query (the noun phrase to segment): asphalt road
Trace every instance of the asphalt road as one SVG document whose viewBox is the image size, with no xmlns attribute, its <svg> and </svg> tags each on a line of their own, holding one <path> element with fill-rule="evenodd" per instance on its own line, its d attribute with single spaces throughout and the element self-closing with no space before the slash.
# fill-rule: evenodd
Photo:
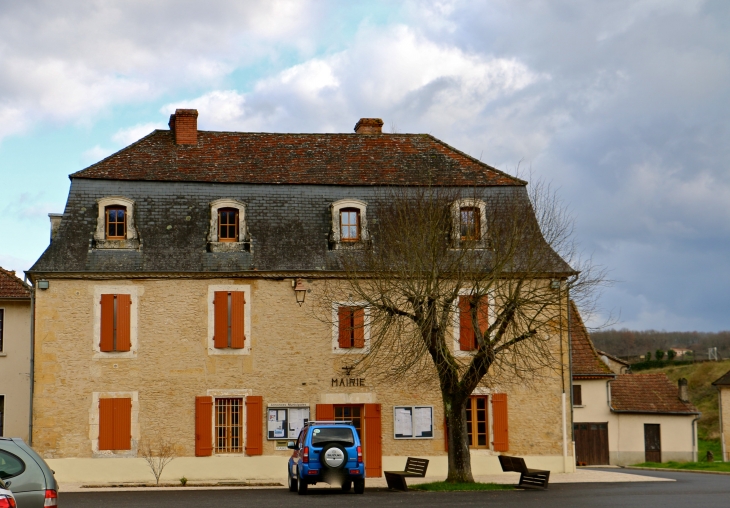
<svg viewBox="0 0 730 508">
<path fill-rule="evenodd" d="M 211 507 L 220 508 L 250 506 L 261 507 L 325 507 L 376 506 L 380 508 L 409 506 L 428 507 L 463 507 L 491 505 L 495 506 L 555 508 L 584 507 L 597 508 L 609 507 L 632 508 L 681 508 L 730 507 L 730 476 L 686 473 L 642 472 L 643 475 L 673 478 L 676 482 L 605 483 L 583 484 L 552 484 L 547 491 L 513 491 L 438 493 L 416 492 L 390 492 L 384 489 L 367 489 L 364 495 L 346 494 L 333 490 L 318 490 L 311 487 L 308 496 L 300 496 L 282 489 L 208 491 L 158 491 L 61 493 L 58 505 L 64 508 L 121 507 L 149 508 Z"/>
</svg>

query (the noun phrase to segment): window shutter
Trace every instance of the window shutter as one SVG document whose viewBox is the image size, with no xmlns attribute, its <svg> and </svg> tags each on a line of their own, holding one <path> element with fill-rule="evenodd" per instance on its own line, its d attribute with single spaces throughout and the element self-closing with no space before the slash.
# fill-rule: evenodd
<svg viewBox="0 0 730 508">
<path fill-rule="evenodd" d="M 113 403 L 114 399 L 104 398 L 99 398 L 99 439 L 98 446 L 99 450 L 113 450 L 114 444 L 113 424 L 114 418 Z"/>
<path fill-rule="evenodd" d="M 474 333 L 471 312 L 471 297 L 467 296 L 459 296 L 459 338 L 460 350 L 465 351 L 470 351 L 474 349 Z"/>
<path fill-rule="evenodd" d="M 131 450 L 131 398 L 114 398 L 113 400 L 113 432 L 114 450 Z"/>
<path fill-rule="evenodd" d="M 365 348 L 365 340 L 364 317 L 365 313 L 364 308 L 355 308 L 353 312 L 353 325 L 354 347 L 357 348 Z"/>
<path fill-rule="evenodd" d="M 250 456 L 263 454 L 263 432 L 262 428 L 263 424 L 263 401 L 261 396 L 248 396 L 246 399 L 246 437 L 245 448 L 246 454 Z"/>
<path fill-rule="evenodd" d="M 351 348 L 351 318 L 352 312 L 350 307 L 346 306 L 340 306 L 338 309 L 338 331 L 339 329 L 338 342 L 339 348 Z"/>
<path fill-rule="evenodd" d="M 482 296 L 479 301 L 478 312 L 478 320 L 479 328 L 482 334 L 488 329 L 489 325 L 489 311 L 488 296 Z"/>
<path fill-rule="evenodd" d="M 315 416 L 316 420 L 321 421 L 334 421 L 334 404 L 316 404 L 315 411 Z"/>
<path fill-rule="evenodd" d="M 573 405 L 582 405 L 582 386 L 580 385 L 573 385 Z"/>
<path fill-rule="evenodd" d="M 213 410 L 213 399 L 209 396 L 203 396 L 195 398 L 195 456 L 211 456 L 213 448 L 212 444 L 213 434 L 212 428 Z"/>
<path fill-rule="evenodd" d="M 100 339 L 100 351 L 105 352 L 113 351 L 114 347 L 114 294 L 103 294 L 101 297 L 101 316 Z"/>
<path fill-rule="evenodd" d="M 504 452 L 509 450 L 508 439 L 508 422 L 507 399 L 507 394 L 492 394 L 493 426 L 493 443 L 494 451 Z"/>
<path fill-rule="evenodd" d="M 366 477 L 382 477 L 382 443 L 381 404 L 364 404 L 364 458 Z"/>
<path fill-rule="evenodd" d="M 214 348 L 224 348 L 228 347 L 228 292 L 222 291 L 216 291 L 214 294 Z"/>
<path fill-rule="evenodd" d="M 117 332 L 116 351 L 131 351 L 131 305 L 132 303 L 130 294 L 119 294 L 117 297 L 117 321 L 116 326 Z"/>
<path fill-rule="evenodd" d="M 244 292 L 241 291 L 231 292 L 231 348 L 240 349 L 244 348 L 245 339 L 244 320 L 244 313 L 245 299 Z"/>
</svg>

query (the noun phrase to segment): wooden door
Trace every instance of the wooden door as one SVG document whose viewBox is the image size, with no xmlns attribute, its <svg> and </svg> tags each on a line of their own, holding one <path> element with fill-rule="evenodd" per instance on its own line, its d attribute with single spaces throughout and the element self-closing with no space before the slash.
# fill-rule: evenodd
<svg viewBox="0 0 730 508">
<path fill-rule="evenodd" d="M 645 462 L 654 462 L 658 463 L 661 462 L 661 449 L 660 424 L 644 424 L 645 457 Z"/>
<path fill-rule="evenodd" d="M 574 435 L 576 447 L 576 462 L 581 465 L 605 465 L 609 464 L 608 438 L 607 423 L 574 423 Z"/>
</svg>

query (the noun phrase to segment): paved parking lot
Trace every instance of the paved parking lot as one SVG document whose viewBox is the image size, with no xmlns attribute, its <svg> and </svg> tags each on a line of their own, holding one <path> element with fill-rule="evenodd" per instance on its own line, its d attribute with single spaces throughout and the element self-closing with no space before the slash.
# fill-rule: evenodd
<svg viewBox="0 0 730 508">
<path fill-rule="evenodd" d="M 126 507 L 144 508 L 151 507 L 213 507 L 220 508 L 250 506 L 262 507 L 295 506 L 319 507 L 368 506 L 376 505 L 380 508 L 409 506 L 438 507 L 444 506 L 461 507 L 493 505 L 521 507 L 562 508 L 585 506 L 593 508 L 653 508 L 704 508 L 730 506 L 730 476 L 683 473 L 621 471 L 625 474 L 643 476 L 665 481 L 649 481 L 562 483 L 552 483 L 547 491 L 472 492 L 455 493 L 390 492 L 382 488 L 367 488 L 365 495 L 345 494 L 333 489 L 312 489 L 306 498 L 290 493 L 284 488 L 266 489 L 188 490 L 75 492 L 61 492 L 59 505 L 68 508 Z"/>
</svg>

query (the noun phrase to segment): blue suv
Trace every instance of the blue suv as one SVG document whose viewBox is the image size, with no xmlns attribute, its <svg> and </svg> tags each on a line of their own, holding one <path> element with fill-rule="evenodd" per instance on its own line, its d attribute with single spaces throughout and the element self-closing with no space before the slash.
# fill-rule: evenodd
<svg viewBox="0 0 730 508">
<path fill-rule="evenodd" d="M 354 426 L 348 421 L 310 421 L 303 427 L 297 441 L 288 441 L 288 448 L 294 450 L 288 464 L 288 482 L 289 490 L 303 495 L 307 493 L 308 485 L 323 482 L 333 485 L 340 485 L 344 492 L 348 492 L 354 485 L 355 494 L 363 494 L 365 485 L 365 470 L 360 439 Z"/>
</svg>

